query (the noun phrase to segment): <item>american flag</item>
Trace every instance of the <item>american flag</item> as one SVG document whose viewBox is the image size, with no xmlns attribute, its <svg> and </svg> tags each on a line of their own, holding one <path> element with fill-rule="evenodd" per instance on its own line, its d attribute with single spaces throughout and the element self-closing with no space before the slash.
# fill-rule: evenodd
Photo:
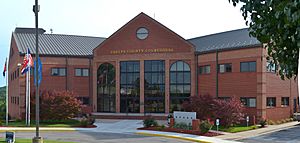
<svg viewBox="0 0 300 143">
<path fill-rule="evenodd" d="M 27 50 L 27 54 L 25 54 L 21 70 L 21 74 L 25 74 L 29 69 L 31 67 L 33 67 L 33 60 L 31 55 L 30 52 L 29 47 Z"/>
</svg>

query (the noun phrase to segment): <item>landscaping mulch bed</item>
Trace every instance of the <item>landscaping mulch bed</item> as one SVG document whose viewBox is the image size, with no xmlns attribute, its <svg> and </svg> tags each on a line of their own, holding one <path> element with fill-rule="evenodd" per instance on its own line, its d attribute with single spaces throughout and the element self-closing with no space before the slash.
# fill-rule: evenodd
<svg viewBox="0 0 300 143">
<path fill-rule="evenodd" d="M 138 130 L 149 130 L 156 131 L 171 132 L 180 133 L 189 134 L 203 136 L 213 137 L 214 136 L 223 135 L 218 133 L 213 132 L 209 132 L 204 134 L 199 131 L 195 130 L 186 130 L 174 128 L 164 127 L 166 128 L 156 127 L 140 127 L 142 128 L 138 128 Z"/>
</svg>

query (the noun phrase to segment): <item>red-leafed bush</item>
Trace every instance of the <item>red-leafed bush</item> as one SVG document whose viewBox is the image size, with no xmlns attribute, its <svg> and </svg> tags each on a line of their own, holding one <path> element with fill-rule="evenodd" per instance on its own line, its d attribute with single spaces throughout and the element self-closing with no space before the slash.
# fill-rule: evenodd
<svg viewBox="0 0 300 143">
<path fill-rule="evenodd" d="M 228 127 L 235 124 L 240 124 L 240 120 L 241 122 L 244 118 L 243 110 L 244 108 L 240 101 L 236 98 L 230 98 L 230 99 L 223 100 L 225 99 L 216 99 L 215 102 L 215 116 L 220 119 L 220 124 L 223 126 Z"/>
<path fill-rule="evenodd" d="M 189 101 L 184 102 L 182 106 L 183 106 L 184 110 L 190 112 L 196 112 L 197 114 L 197 118 L 201 120 L 203 120 L 212 119 L 213 121 L 217 118 L 221 119 L 220 120 L 220 124 L 223 126 L 227 126 L 227 127 L 234 124 L 239 124 L 242 119 L 243 121 L 243 106 L 239 100 L 235 98 L 225 99 L 214 99 L 212 96 L 208 95 L 202 95 L 198 96 L 191 96 L 189 100 Z"/>
<path fill-rule="evenodd" d="M 197 119 L 204 120 L 205 120 L 209 118 L 213 118 L 214 116 L 214 108 L 215 102 L 212 96 L 208 95 L 202 95 L 198 96 L 191 96 L 188 101 L 184 102 L 182 106 L 185 111 L 194 112 L 196 112 Z"/>
<path fill-rule="evenodd" d="M 80 113 L 82 103 L 76 98 L 72 92 L 66 91 L 44 91 L 40 92 L 40 119 L 43 120 L 64 120 L 69 119 L 75 116 Z M 34 120 L 35 116 L 35 94 L 30 97 L 34 97 L 31 100 L 31 112 L 32 116 L 31 116 Z"/>
</svg>

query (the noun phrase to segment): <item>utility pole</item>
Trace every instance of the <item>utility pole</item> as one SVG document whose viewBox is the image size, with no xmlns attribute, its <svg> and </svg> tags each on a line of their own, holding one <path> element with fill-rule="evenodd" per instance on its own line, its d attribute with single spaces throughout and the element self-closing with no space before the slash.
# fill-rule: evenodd
<svg viewBox="0 0 300 143">
<path fill-rule="evenodd" d="M 40 138 L 39 131 L 39 82 L 38 84 L 39 79 L 37 78 L 39 78 L 38 74 L 39 64 L 38 65 L 39 58 L 38 41 L 38 15 L 39 9 L 38 0 L 35 0 L 35 5 L 33 6 L 33 10 L 35 14 L 35 30 L 36 50 L 35 56 L 36 56 L 35 74 L 36 92 L 36 116 L 36 135 L 33 139 L 33 143 L 43 143 L 43 140 L 41 136 Z"/>
</svg>

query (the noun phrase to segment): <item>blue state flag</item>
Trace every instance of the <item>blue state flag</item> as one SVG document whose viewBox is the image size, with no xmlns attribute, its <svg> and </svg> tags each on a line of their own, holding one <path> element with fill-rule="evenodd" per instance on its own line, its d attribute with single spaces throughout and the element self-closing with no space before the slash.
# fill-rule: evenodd
<svg viewBox="0 0 300 143">
<path fill-rule="evenodd" d="M 35 59 L 34 64 L 35 69 L 37 67 L 37 66 L 36 66 L 38 62 L 38 72 L 38 73 L 37 75 L 36 70 L 34 70 L 34 78 L 35 76 L 34 84 L 37 85 L 36 82 L 36 77 L 38 76 L 38 85 L 40 85 L 42 78 L 42 64 L 40 58 L 38 58 L 38 61 L 37 63 Z"/>
</svg>

